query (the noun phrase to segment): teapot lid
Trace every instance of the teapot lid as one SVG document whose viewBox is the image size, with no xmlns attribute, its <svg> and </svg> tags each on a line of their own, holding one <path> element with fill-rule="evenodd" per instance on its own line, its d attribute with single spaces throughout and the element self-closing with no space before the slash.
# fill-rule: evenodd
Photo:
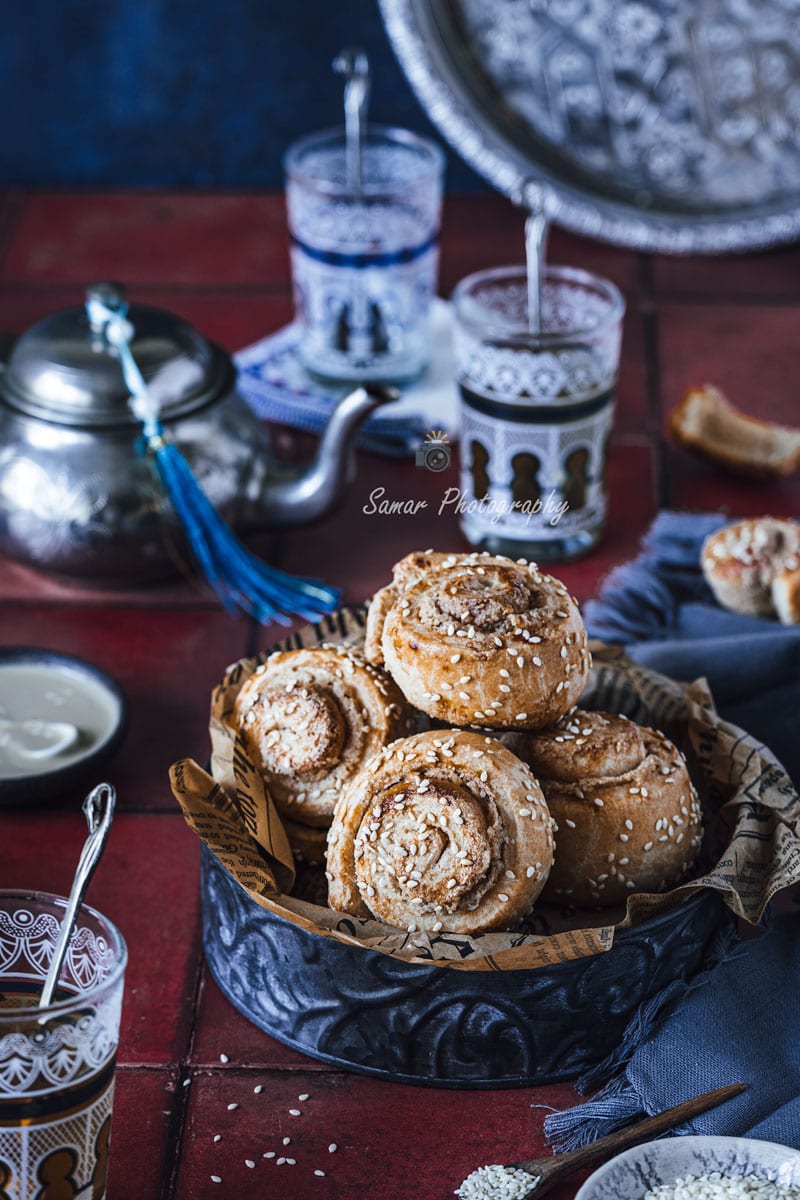
<svg viewBox="0 0 800 1200">
<path fill-rule="evenodd" d="M 17 409 L 46 420 L 69 425 L 97 427 L 138 423 L 130 409 L 129 396 L 116 350 L 107 343 L 100 326 L 93 324 L 84 306 L 63 310 L 39 322 L 16 341 L 0 381 L 0 391 L 7 402 Z M 127 315 L 136 332 L 130 347 L 152 393 L 160 400 L 163 419 L 184 415 L 218 398 L 231 387 L 235 374 L 229 354 L 203 337 L 191 324 L 163 309 L 131 303 Z M 96 297 L 119 304 L 124 300 L 124 289 L 120 284 L 102 283 L 88 289 L 87 300 Z"/>
</svg>

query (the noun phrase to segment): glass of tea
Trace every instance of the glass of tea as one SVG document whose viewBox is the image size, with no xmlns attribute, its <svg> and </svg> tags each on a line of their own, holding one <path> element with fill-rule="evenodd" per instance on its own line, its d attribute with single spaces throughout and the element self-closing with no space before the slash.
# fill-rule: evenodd
<svg viewBox="0 0 800 1200">
<path fill-rule="evenodd" d="M 83 1197 L 100 1200 L 105 1197 L 115 1069 L 126 958 L 126 945 L 112 922 L 85 904 L 80 908 L 52 1004 L 39 1009 L 38 1002 L 68 901 L 45 893 L 0 889 L 0 1196 L 7 1200 L 38 1200 L 42 1197 Z"/>
<path fill-rule="evenodd" d="M 436 288 L 444 154 L 433 142 L 404 129 L 368 124 L 361 145 L 361 166 L 357 185 L 348 169 L 348 149 L 344 128 L 314 133 L 292 144 L 285 158 L 286 189 L 295 313 L 301 332 L 300 355 L 307 370 L 331 380 L 401 382 L 418 376 L 430 358 L 430 309 Z"/>
<path fill-rule="evenodd" d="M 458 509 L 464 534 L 472 544 L 492 552 L 549 563 L 569 561 L 590 551 L 602 537 L 607 514 L 607 447 L 612 425 L 625 302 L 613 283 L 580 270 L 556 266 L 544 268 L 538 326 L 532 331 L 529 318 L 529 280 L 524 265 L 481 271 L 464 279 L 454 291 L 456 373 L 461 399 L 461 487 L 451 503 Z"/>
</svg>

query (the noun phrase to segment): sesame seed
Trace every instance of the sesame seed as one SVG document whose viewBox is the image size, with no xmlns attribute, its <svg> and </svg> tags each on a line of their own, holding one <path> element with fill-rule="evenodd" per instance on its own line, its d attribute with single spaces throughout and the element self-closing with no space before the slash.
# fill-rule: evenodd
<svg viewBox="0 0 800 1200">
<path fill-rule="evenodd" d="M 668 835 L 666 834 L 661 834 L 658 839 L 659 842 L 665 842 L 665 841 L 669 840 Z"/>
<path fill-rule="evenodd" d="M 527 817 L 531 815 L 531 810 L 528 808 L 519 808 L 519 815 L 522 817 Z"/>
<path fill-rule="evenodd" d="M 504 904 L 509 902 L 509 896 L 504 893 L 498 893 L 498 899 Z"/>
<path fill-rule="evenodd" d="M 620 834 L 618 839 L 624 843 L 627 843 L 629 840 L 629 835 L 627 834 Z"/>
<path fill-rule="evenodd" d="M 499 671 L 499 673 L 502 678 L 510 678 L 510 672 L 504 668 Z"/>
<path fill-rule="evenodd" d="M 225 1054 L 219 1054 L 219 1061 L 223 1064 L 229 1063 L 229 1056 Z"/>
<path fill-rule="evenodd" d="M 276 1165 L 281 1165 L 285 1164 L 286 1160 L 285 1157 L 279 1157 L 276 1161 Z"/>
<path fill-rule="evenodd" d="M 654 842 L 650 841 L 646 843 L 645 842 L 644 847 L 643 846 L 644 851 L 649 851 L 653 848 L 653 843 Z"/>
<path fill-rule="evenodd" d="M 187 1078 L 183 1080 L 182 1085 L 184 1088 L 190 1086 L 191 1082 L 191 1078 Z"/>
<path fill-rule="evenodd" d="M 450 661 L 452 664 L 456 664 L 460 662 L 461 658 L 461 654 L 455 654 L 450 657 Z"/>
<path fill-rule="evenodd" d="M 600 807 L 604 807 L 604 803 L 602 799 L 600 798 L 595 798 L 593 802 L 595 806 Z"/>
<path fill-rule="evenodd" d="M 263 1090 L 263 1085 L 258 1084 L 253 1088 L 253 1092 L 257 1095 L 262 1093 L 264 1089 Z"/>
<path fill-rule="evenodd" d="M 542 667 L 542 661 L 540 657 L 534 656 L 532 660 L 533 664 L 537 667 Z"/>
<path fill-rule="evenodd" d="M 625 821 L 625 825 L 627 829 L 632 831 L 633 829 L 633 823 L 631 819 L 627 818 Z"/>
<path fill-rule="evenodd" d="M 572 829 L 576 829 L 576 825 L 575 822 L 567 818 L 565 818 L 565 822 L 568 827 Z"/>
<path fill-rule="evenodd" d="M 287 1136 L 282 1139 L 282 1144 L 285 1146 L 290 1144 L 291 1142 L 291 1138 Z"/>
<path fill-rule="evenodd" d="M 321 1170 L 315 1168 L 314 1175 L 320 1177 L 325 1177 L 325 1172 Z"/>
<path fill-rule="evenodd" d="M 239 1108 L 239 1107 L 238 1103 L 229 1103 L 227 1106 L 228 1111 L 233 1111 Z"/>
<path fill-rule="evenodd" d="M 213 1174 L 210 1176 L 210 1180 L 215 1183 L 222 1183 L 222 1177 Z"/>
<path fill-rule="evenodd" d="M 526 720 L 528 715 L 525 711 L 516 715 L 515 719 L 519 721 Z"/>
<path fill-rule="evenodd" d="M 449 890 L 457 886 L 457 882 L 456 878 L 452 877 L 448 879 L 446 885 Z"/>
<path fill-rule="evenodd" d="M 333 1143 L 329 1144 L 328 1149 L 329 1153 L 333 1153 L 337 1151 L 338 1147 L 336 1143 Z"/>
<path fill-rule="evenodd" d="M 630 794 L 633 795 L 639 794 L 640 790 L 638 787 L 631 787 L 628 789 Z"/>
<path fill-rule="evenodd" d="M 285 1159 L 287 1165 L 296 1165 L 296 1160 L 293 1158 L 286 1158 L 286 1161 Z"/>
<path fill-rule="evenodd" d="M 438 932 L 443 928 L 443 924 L 440 920 L 434 923 L 432 928 L 434 932 Z"/>
<path fill-rule="evenodd" d="M 255 1168 L 255 1161 L 251 1159 L 245 1159 L 244 1161 L 246 1166 L 251 1169 Z"/>
<path fill-rule="evenodd" d="M 215 1134 L 213 1138 L 214 1143 L 219 1143 L 222 1139 L 222 1135 L 219 1134 Z"/>
<path fill-rule="evenodd" d="M 518 656 L 516 660 L 517 666 L 520 668 L 522 668 L 524 664 L 524 660 L 522 656 Z"/>
<path fill-rule="evenodd" d="M 500 692 L 506 694 L 510 693 L 511 689 L 509 685 L 502 684 L 498 686 Z"/>
<path fill-rule="evenodd" d="M 296 1109 L 292 1108 L 293 1109 L 289 1109 L 289 1115 L 295 1116 L 296 1117 L 301 1115 L 301 1110 Z"/>
<path fill-rule="evenodd" d="M 273 1159 L 276 1157 L 276 1153 L 272 1151 L 266 1152 L 261 1156 L 266 1159 Z"/>
</svg>

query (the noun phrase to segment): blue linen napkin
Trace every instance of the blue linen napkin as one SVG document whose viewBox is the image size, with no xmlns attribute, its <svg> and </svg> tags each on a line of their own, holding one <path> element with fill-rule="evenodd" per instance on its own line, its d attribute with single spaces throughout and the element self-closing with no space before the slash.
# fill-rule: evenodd
<svg viewBox="0 0 800 1200">
<path fill-rule="evenodd" d="M 718 514 L 690 514 L 662 510 L 644 538 L 642 553 L 633 561 L 612 571 L 596 599 L 585 604 L 584 617 L 589 635 L 626 645 L 626 652 L 635 660 L 680 681 L 706 676 L 720 714 L 764 742 L 780 760 L 797 787 L 800 783 L 800 626 L 782 626 L 774 619 L 738 615 L 724 610 L 716 602 L 700 570 L 700 550 L 705 537 L 731 520 Z"/>
<path fill-rule="evenodd" d="M 795 913 L 776 919 L 771 929 L 755 940 L 741 944 L 718 965 L 678 991 L 657 1019 L 643 1022 L 641 1012 L 630 1026 L 630 1036 L 640 1035 L 622 1072 L 592 1100 L 568 1111 L 551 1115 L 544 1121 L 548 1139 L 558 1151 L 589 1143 L 627 1122 L 650 1115 L 702 1093 L 737 1081 L 748 1084 L 747 1092 L 691 1120 L 676 1133 L 758 1137 L 800 1148 L 800 918 Z M 579 1081 L 580 1091 L 592 1086 L 611 1068 L 619 1069 L 623 1051 Z"/>
<path fill-rule="evenodd" d="M 794 913 L 777 919 L 769 931 L 734 948 L 722 941 L 712 953 L 705 973 L 689 982 L 674 983 L 642 1006 L 633 1018 L 618 1049 L 578 1081 L 579 1092 L 605 1085 L 589 1102 L 545 1118 L 545 1131 L 553 1148 L 562 1151 L 592 1142 L 631 1120 L 653 1114 L 713 1088 L 740 1081 L 749 1084 L 747 1092 L 693 1120 L 676 1132 L 760 1137 L 800 1148 L 800 916 Z M 642 554 L 610 574 L 597 599 L 585 605 L 585 622 L 591 635 L 626 645 L 626 652 L 638 661 L 682 681 L 706 676 L 721 715 L 763 740 L 781 760 L 797 784 L 800 775 L 800 630 L 763 618 L 741 616 L 721 610 L 703 578 L 699 563 L 703 539 L 730 520 L 718 514 L 695 515 L 661 511 L 643 541 Z"/>
</svg>

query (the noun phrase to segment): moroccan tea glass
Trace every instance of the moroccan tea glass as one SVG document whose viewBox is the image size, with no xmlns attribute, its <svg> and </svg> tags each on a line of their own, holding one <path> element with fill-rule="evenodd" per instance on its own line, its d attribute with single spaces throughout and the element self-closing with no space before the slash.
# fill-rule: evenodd
<svg viewBox="0 0 800 1200">
<path fill-rule="evenodd" d="M 368 126 L 362 144 L 360 185 L 356 187 L 348 176 L 345 130 L 335 129 L 311 135 L 293 144 L 285 157 L 286 188 L 295 314 L 301 329 L 300 354 L 306 368 L 319 376 L 332 380 L 401 382 L 419 375 L 430 357 L 430 310 L 436 287 L 444 157 L 437 145 L 402 128 Z"/>
<path fill-rule="evenodd" d="M 44 893 L 5 889 L 0 892 L 0 1196 L 7 1200 L 37 1200 L 41 1197 L 72 1196 L 101 1200 L 105 1197 L 114 1079 L 126 958 L 126 945 L 112 922 L 85 904 L 80 908 L 52 1004 L 42 1008 L 36 1007 L 66 909 L 66 899 Z"/>
<path fill-rule="evenodd" d="M 602 537 L 607 513 L 607 447 L 611 430 L 625 303 L 614 284 L 583 271 L 558 266 L 545 269 L 541 297 L 541 318 L 537 332 L 529 327 L 528 279 L 523 265 L 478 272 L 464 279 L 454 291 L 456 372 L 461 401 L 461 483 L 457 505 L 464 534 L 472 544 L 492 552 L 544 562 L 564 562 L 589 552 Z"/>
</svg>

